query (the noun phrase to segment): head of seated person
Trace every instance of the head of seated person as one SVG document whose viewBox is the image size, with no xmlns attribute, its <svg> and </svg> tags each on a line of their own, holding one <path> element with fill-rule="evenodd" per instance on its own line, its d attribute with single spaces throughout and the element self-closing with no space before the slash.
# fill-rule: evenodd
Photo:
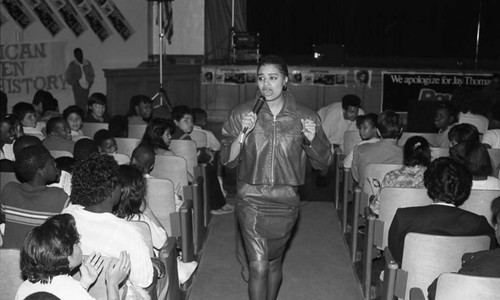
<svg viewBox="0 0 500 300">
<path fill-rule="evenodd" d="M 29 146 L 20 151 L 16 157 L 15 166 L 15 173 L 20 182 L 25 182 L 33 186 L 43 186 L 58 181 L 61 172 L 56 167 L 54 159 L 46 148 L 41 145 L 32 145 L 34 146 Z"/>
<path fill-rule="evenodd" d="M 395 111 L 391 110 L 386 110 L 379 114 L 377 121 L 379 134 L 382 139 L 399 139 L 402 132 L 403 127 L 403 123 L 401 118 Z"/>
<path fill-rule="evenodd" d="M 67 140 L 71 140 L 71 131 L 66 120 L 62 117 L 54 117 L 49 120 L 48 121 L 46 125 L 46 130 L 47 136 L 57 137 L 62 138 Z"/>
<path fill-rule="evenodd" d="M 59 111 L 59 107 L 58 100 L 53 97 L 52 98 L 52 94 L 51 97 L 46 99 L 42 102 L 43 110 L 42 121 L 46 121 L 55 116 L 61 116 L 61 114 Z"/>
<path fill-rule="evenodd" d="M 35 109 L 32 104 L 30 104 L 26 102 L 19 102 L 13 106 L 12 112 L 21 122 L 24 127 L 32 128 L 36 128 L 37 124 L 36 112 Z"/>
<path fill-rule="evenodd" d="M 169 146 L 173 135 L 176 130 L 176 127 L 173 121 L 169 119 L 158 118 L 154 118 L 147 126 L 141 141 L 141 144 L 151 147 L 155 150 L 155 154 L 158 149 L 169 150 Z"/>
<path fill-rule="evenodd" d="M 128 124 L 129 126 L 128 118 L 124 116 L 120 115 L 114 115 L 110 120 L 108 128 L 109 128 L 109 131 L 114 137 L 119 138 L 127 138 L 128 136 Z"/>
<path fill-rule="evenodd" d="M 191 108 L 185 105 L 178 105 L 180 106 L 175 106 L 172 111 L 172 117 L 175 124 L 178 130 L 179 131 L 174 134 L 181 136 L 188 134 L 192 131 L 194 126 L 193 119 L 193 114 Z"/>
<path fill-rule="evenodd" d="M 348 94 L 343 96 L 342 100 L 343 118 L 350 121 L 355 121 L 357 116 L 358 116 L 359 110 L 361 104 L 361 100 L 358 96 L 350 94 Z"/>
<path fill-rule="evenodd" d="M 61 300 L 61 299 L 53 294 L 46 292 L 36 292 L 24 298 L 24 300 Z"/>
<path fill-rule="evenodd" d="M 0 149 L 6 144 L 12 144 L 18 138 L 23 135 L 23 131 L 21 123 L 19 119 L 15 115 L 11 114 L 7 114 L 0 117 Z"/>
<path fill-rule="evenodd" d="M 92 120 L 95 122 L 105 122 L 106 114 L 105 116 L 106 111 L 107 99 L 105 95 L 101 93 L 93 93 L 89 98 L 87 104 L 88 111 L 87 114 L 87 121 L 91 121 Z"/>
<path fill-rule="evenodd" d="M 450 148 L 449 153 L 450 153 L 450 157 L 461 163 L 465 165 L 469 171 L 473 176 L 473 180 L 486 180 L 488 176 L 491 176 L 493 172 L 490 157 L 487 148 L 484 144 L 476 142 L 461 142 Z"/>
<path fill-rule="evenodd" d="M 69 127 L 74 134 L 79 133 L 83 125 L 84 113 L 83 109 L 76 105 L 71 105 L 66 108 L 63 112 L 63 117 L 66 121 L 67 122 Z"/>
<path fill-rule="evenodd" d="M 114 137 L 109 130 L 103 129 L 97 131 L 94 135 L 94 141 L 95 143 L 98 147 L 100 152 L 103 153 L 110 154 L 117 153 L 117 146 L 116 141 Z"/>
<path fill-rule="evenodd" d="M 437 129 L 441 132 L 441 131 L 445 131 L 450 126 L 458 122 L 458 114 L 456 110 L 452 104 L 448 102 L 442 102 L 444 103 L 440 104 L 436 110 L 434 118 L 434 124 Z"/>
<path fill-rule="evenodd" d="M 480 142 L 480 134 L 476 126 L 467 123 L 458 124 L 453 126 L 448 133 L 448 138 L 450 142 L 450 148 L 457 144 L 462 142 L 466 142 L 473 143 Z"/>
<path fill-rule="evenodd" d="M 404 165 L 412 167 L 417 166 L 422 166 L 426 167 L 430 164 L 431 160 L 431 153 L 430 146 L 427 140 L 420 136 L 414 136 L 409 138 L 406 142 L 404 146 L 403 153 L 403 161 Z"/>
<path fill-rule="evenodd" d="M 129 118 L 137 117 L 143 120 L 143 122 L 148 123 L 150 122 L 153 116 L 153 103 L 152 99 L 145 95 L 133 95 L 130 100 L 130 105 L 128 115 Z"/>
<path fill-rule="evenodd" d="M 93 153 L 99 153 L 99 149 L 98 147 L 92 139 L 84 138 L 75 142 L 73 154 L 73 158 L 74 157 L 76 162 L 78 162 L 82 161 L 86 159 Z"/>
<path fill-rule="evenodd" d="M 89 211 L 98 213 L 107 212 L 112 212 L 113 207 L 118 204 L 120 198 L 121 188 L 118 175 L 119 169 L 118 164 L 112 156 L 97 153 L 93 153 L 85 160 L 78 163 L 73 173 L 71 199 L 72 203 L 84 206 Z"/>
<path fill-rule="evenodd" d="M 378 136 L 377 127 L 378 126 L 377 121 L 378 117 L 376 114 L 370 113 L 369 114 L 358 116 L 356 118 L 356 125 L 359 130 L 359 133 L 362 140 L 368 140 L 379 137 Z"/>
<path fill-rule="evenodd" d="M 207 122 L 208 116 L 207 118 L 207 113 L 204 109 L 200 108 L 192 108 L 193 118 L 194 125 L 198 126 L 201 128 L 205 128 L 203 127 L 207 126 Z"/>
<path fill-rule="evenodd" d="M 13 145 L 13 152 L 17 159 L 17 157 L 20 152 L 20 151 L 29 146 L 36 145 L 42 145 L 42 141 L 41 140 L 33 136 L 25 135 L 16 139 Z"/>
<path fill-rule="evenodd" d="M 147 182 L 142 173 L 136 166 L 130 165 L 119 165 L 119 178 L 121 189 L 121 194 L 119 203 L 115 208 L 114 212 L 116 216 L 129 220 L 136 215 L 140 215 L 144 210 L 146 204 Z"/>
<path fill-rule="evenodd" d="M 424 174 L 424 184 L 427 189 L 427 194 L 435 203 L 440 202 L 451 204 L 458 207 L 462 205 L 468 198 L 470 194 L 472 185 L 472 175 L 463 164 L 460 163 L 449 157 L 440 157 L 431 162 Z"/>
<path fill-rule="evenodd" d="M 35 109 L 37 115 L 40 117 L 43 115 L 44 111 L 44 102 L 54 97 L 53 96 L 50 92 L 41 89 L 36 91 L 33 97 L 32 104 Z"/>
<path fill-rule="evenodd" d="M 153 149 L 149 146 L 141 144 L 133 150 L 131 157 L 130 164 L 136 166 L 140 171 L 141 169 L 142 174 L 149 174 L 153 170 L 155 162 L 155 153 Z"/>
<path fill-rule="evenodd" d="M 72 157 L 66 156 L 62 156 L 55 159 L 56 166 L 59 170 L 64 171 L 70 174 L 72 174 L 73 173 L 76 162 L 76 160 Z"/>
</svg>

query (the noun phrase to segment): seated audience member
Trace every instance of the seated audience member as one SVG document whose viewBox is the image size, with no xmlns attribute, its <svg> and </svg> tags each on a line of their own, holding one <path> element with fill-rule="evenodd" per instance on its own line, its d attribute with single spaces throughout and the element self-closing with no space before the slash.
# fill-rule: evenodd
<svg viewBox="0 0 500 300">
<path fill-rule="evenodd" d="M 71 105 L 66 108 L 63 112 L 63 117 L 67 122 L 71 131 L 71 135 L 73 140 L 77 140 L 79 136 L 83 136 L 83 132 L 81 129 L 83 125 L 84 113 L 83 109 L 76 105 Z"/>
<path fill-rule="evenodd" d="M 118 164 L 112 156 L 95 153 L 87 159 L 80 162 L 76 167 L 73 173 L 71 203 L 63 212 L 71 214 L 75 219 L 77 229 L 81 237 L 81 246 L 83 255 L 89 255 L 95 252 L 100 252 L 103 256 L 118 257 L 123 250 L 130 254 L 131 268 L 129 279 L 132 284 L 130 287 L 140 292 L 142 288 L 149 287 L 153 282 L 154 269 L 147 244 L 137 229 L 131 223 L 112 215 L 113 209 L 119 202 L 121 191 L 119 180 L 119 169 Z M 163 269 L 159 268 L 159 276 L 164 275 Z M 162 266 L 161 262 L 155 260 L 155 265 Z"/>
<path fill-rule="evenodd" d="M 458 120 L 458 116 L 456 111 L 454 107 L 453 107 L 451 103 L 446 102 L 439 105 L 435 113 L 434 120 L 434 124 L 438 131 L 435 147 L 449 148 L 450 142 L 448 136 L 450 129 L 456 124 Z"/>
<path fill-rule="evenodd" d="M 43 109 L 43 102 L 47 99 L 53 98 L 53 95 L 49 92 L 41 89 L 36 91 L 33 97 L 32 104 L 35 110 L 35 115 L 37 119 L 37 121 L 41 121 L 44 110 Z"/>
<path fill-rule="evenodd" d="M 380 141 L 378 137 L 377 128 L 377 121 L 378 115 L 371 113 L 370 114 L 358 116 L 356 119 L 356 125 L 359 131 L 359 134 L 362 140 L 362 141 L 355 145 L 353 149 L 346 157 L 343 162 L 344 168 L 351 168 L 354 152 L 356 148 L 360 145 L 368 143 L 374 143 Z"/>
<path fill-rule="evenodd" d="M 74 146 L 73 156 L 75 159 L 76 163 L 80 162 L 87 159 L 91 154 L 95 153 L 99 153 L 99 149 L 98 147 L 92 139 L 87 138 L 83 138 L 75 142 L 75 148 Z"/>
<path fill-rule="evenodd" d="M 455 125 L 450 129 L 448 133 L 449 145 L 450 148 L 459 143 L 464 142 L 468 142 L 475 143 L 480 142 L 480 136 L 479 132 L 475 126 L 467 123 L 462 123 L 464 124 L 459 124 Z"/>
<path fill-rule="evenodd" d="M 41 122 L 37 121 L 34 108 L 31 104 L 24 102 L 20 102 L 15 104 L 13 108 L 13 113 L 20 121 L 23 127 L 23 131 L 25 135 L 30 135 L 35 136 L 41 140 L 43 140 L 45 137 L 41 130 L 44 125 L 42 127 Z"/>
<path fill-rule="evenodd" d="M 93 123 L 109 123 L 110 118 L 106 112 L 107 99 L 105 95 L 101 93 L 94 93 L 89 97 L 87 105 L 88 109 L 85 119 L 84 117 L 84 122 Z"/>
<path fill-rule="evenodd" d="M 220 142 L 215 136 L 212 131 L 206 129 L 207 123 L 207 115 L 206 111 L 200 108 L 193 108 L 192 110 L 194 123 L 193 130 L 205 132 L 207 135 L 207 148 L 208 148 L 213 151 L 220 151 L 221 147 L 221 143 Z"/>
<path fill-rule="evenodd" d="M 488 109 L 489 105 L 479 96 L 479 92 L 467 87 L 465 87 L 456 91 L 452 96 L 452 102 L 459 112 L 458 119 L 458 123 L 462 124 L 463 123 L 474 125 L 478 130 L 481 135 L 487 131 L 489 125 L 489 121 L 487 117 Z"/>
<path fill-rule="evenodd" d="M 68 173 L 71 174 L 73 173 L 76 162 L 77 161 L 73 158 L 75 157 L 62 156 L 55 159 L 56 167 L 63 172 L 63 171 Z"/>
<path fill-rule="evenodd" d="M 108 127 L 109 131 L 113 137 L 118 138 L 127 138 L 128 136 L 128 125 L 129 125 L 127 117 L 120 115 L 114 115 L 110 120 L 109 126 Z"/>
<path fill-rule="evenodd" d="M 71 138 L 71 131 L 67 123 L 63 117 L 54 117 L 47 122 L 46 130 L 47 136 L 42 143 L 49 151 L 54 150 L 58 150 L 67 151 L 73 153 L 75 142 Z"/>
<path fill-rule="evenodd" d="M 51 94 L 51 97 L 46 99 L 42 102 L 43 108 L 43 114 L 41 120 L 42 122 L 46 122 L 52 118 L 55 117 L 59 117 L 63 115 L 59 112 L 59 105 L 57 99 L 55 99 Z"/>
<path fill-rule="evenodd" d="M 472 176 L 465 166 L 447 157 L 442 157 L 432 161 L 424 174 L 424 183 L 430 198 L 434 201 L 432 205 L 417 207 L 398 208 L 389 229 L 388 247 L 397 263 L 401 264 L 403 253 L 405 236 L 409 232 L 450 236 L 468 236 L 487 235 L 491 237 L 491 249 L 496 246 L 495 234 L 485 217 L 458 208 L 466 201 L 470 194 L 472 183 Z"/>
<path fill-rule="evenodd" d="M 153 170 L 155 162 L 155 155 L 154 151 L 151 147 L 141 144 L 132 151 L 131 159 L 130 164 L 136 166 L 144 174 L 147 179 L 150 172 Z"/>
<path fill-rule="evenodd" d="M 390 187 L 399 188 L 424 188 L 424 173 L 431 161 L 431 152 L 428 141 L 424 138 L 420 136 L 413 136 L 407 140 L 404 146 L 403 157 L 403 162 L 404 166 L 401 169 L 388 172 L 384 177 L 382 182 L 380 185 L 380 191 L 370 204 L 370 208 L 375 214 L 379 215 L 380 201 L 380 196 L 381 189 Z"/>
<path fill-rule="evenodd" d="M 154 149 L 156 155 L 176 155 L 169 148 L 170 142 L 172 138 L 172 135 L 175 130 L 175 124 L 171 120 L 167 119 L 158 118 L 154 118 L 147 126 L 144 134 L 141 141 L 141 144 L 148 146 Z"/>
<path fill-rule="evenodd" d="M 116 141 L 110 131 L 105 129 L 102 129 L 97 131 L 94 135 L 94 143 L 98 146 L 99 150 L 99 152 L 107 154 L 110 154 L 117 153 L 117 146 Z"/>
<path fill-rule="evenodd" d="M 474 143 L 462 142 L 450 148 L 450 157 L 465 165 L 473 177 L 472 189 L 493 190 L 500 190 L 500 180 L 496 177 L 491 176 L 493 173 L 490 157 L 485 145 L 476 142 Z"/>
<path fill-rule="evenodd" d="M 70 214 L 59 214 L 48 219 L 42 224 L 32 229 L 25 238 L 20 257 L 20 265 L 23 277 L 27 279 L 18 288 L 15 299 L 26 299 L 30 295 L 40 292 L 47 292 L 62 299 L 95 299 L 88 294 L 87 290 L 96 280 L 100 276 L 106 276 L 106 292 L 109 299 L 119 299 L 119 285 L 126 277 L 130 269 L 130 257 L 124 252 L 120 253 L 120 258 L 111 262 L 103 273 L 99 275 L 103 269 L 103 259 L 99 253 L 93 253 L 84 261 L 79 243 L 80 237 L 75 225 L 75 219 Z M 81 274 L 80 282 L 73 278 L 71 274 L 79 266 Z"/>
<path fill-rule="evenodd" d="M 172 117 L 176 127 L 175 131 L 172 135 L 172 139 L 187 140 L 191 140 L 189 134 L 193 129 L 194 125 L 193 120 L 193 114 L 191 110 L 188 106 L 184 105 L 180 105 L 173 108 L 172 113 Z"/>
<path fill-rule="evenodd" d="M 496 278 L 500 277 L 500 246 L 492 250 L 485 250 L 472 253 L 465 253 L 461 259 L 462 267 L 458 270 L 458 274 L 483 277 L 491 277 Z M 500 197 L 496 197 L 491 204 L 491 210 L 493 214 L 493 223 L 495 224 L 497 241 L 500 240 Z M 429 300 L 434 300 L 437 286 L 437 279 L 428 287 L 428 296 Z"/>
<path fill-rule="evenodd" d="M 14 154 L 14 159 L 13 161 L 9 160 L 4 160 L 0 161 L 0 170 L 3 172 L 15 172 L 15 157 L 19 154 L 21 150 L 29 146 L 34 145 L 42 145 L 42 141 L 41 141 L 37 138 L 33 136 L 22 136 L 18 138 L 17 138 L 14 143 L 12 149 L 12 150 Z"/>
<path fill-rule="evenodd" d="M 128 114 L 128 120 L 129 124 L 148 124 L 152 120 L 153 114 L 153 103 L 152 99 L 145 95 L 134 95 L 130 100 L 130 106 Z"/>
<path fill-rule="evenodd" d="M 23 135 L 24 135 L 23 130 L 21 123 L 17 117 L 11 114 L 7 115 L 0 116 L 0 159 L 7 159 L 13 161 L 15 160 L 13 149 L 13 144 L 16 139 Z"/>
<path fill-rule="evenodd" d="M 379 115 L 377 120 L 378 128 L 378 132 L 381 140 L 378 142 L 359 145 L 353 155 L 353 160 L 351 168 L 353 179 L 362 186 L 365 184 L 364 179 L 364 175 L 366 168 L 369 164 L 403 164 L 403 152 L 401 148 L 397 146 L 397 142 L 402 132 L 402 121 L 399 115 L 395 112 L 391 110 L 386 110 Z"/>
<path fill-rule="evenodd" d="M 20 182 L 10 182 L 6 184 L 2 192 L 1 203 L 1 223 L 5 222 L 4 248 L 21 248 L 26 233 L 35 226 L 40 225 L 43 221 L 49 217 L 60 213 L 66 205 L 69 196 L 61 189 L 56 187 L 48 187 L 47 185 L 58 181 L 60 171 L 56 168 L 54 160 L 47 149 L 39 144 L 33 146 L 29 146 L 20 151 L 16 158 L 15 167 L 16 175 Z"/>
</svg>

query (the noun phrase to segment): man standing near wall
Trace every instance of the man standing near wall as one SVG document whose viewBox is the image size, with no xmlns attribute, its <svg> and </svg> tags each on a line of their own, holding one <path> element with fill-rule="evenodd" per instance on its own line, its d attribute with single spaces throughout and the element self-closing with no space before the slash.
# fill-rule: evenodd
<svg viewBox="0 0 500 300">
<path fill-rule="evenodd" d="M 73 54 L 74 52 L 74 60 L 70 62 L 65 72 L 65 78 L 66 82 L 72 86 L 74 96 L 75 104 L 77 105 L 86 111 L 87 102 L 89 94 L 90 89 L 94 81 L 95 76 L 94 71 L 92 65 L 89 60 L 83 58 L 83 51 L 79 48 L 75 48 Z"/>
</svg>

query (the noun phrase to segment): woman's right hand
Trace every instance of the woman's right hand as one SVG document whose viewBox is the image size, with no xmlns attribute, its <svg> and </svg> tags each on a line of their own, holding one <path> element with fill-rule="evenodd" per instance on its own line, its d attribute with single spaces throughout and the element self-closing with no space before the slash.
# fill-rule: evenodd
<svg viewBox="0 0 500 300">
<path fill-rule="evenodd" d="M 121 251 L 119 259 L 114 259 L 110 262 L 106 271 L 106 276 L 105 274 L 106 282 L 108 285 L 110 284 L 118 286 L 128 275 L 131 267 L 130 258 L 129 254 L 125 251 Z"/>
<path fill-rule="evenodd" d="M 257 115 L 252 111 L 250 112 L 249 112 L 242 117 L 242 128 L 248 128 L 246 132 L 246 134 L 247 134 L 253 130 L 255 126 L 257 119 Z"/>
</svg>

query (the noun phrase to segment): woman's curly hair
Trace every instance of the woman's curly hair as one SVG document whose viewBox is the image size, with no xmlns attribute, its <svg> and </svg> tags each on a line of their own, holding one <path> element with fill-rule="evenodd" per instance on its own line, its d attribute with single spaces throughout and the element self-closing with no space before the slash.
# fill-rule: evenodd
<svg viewBox="0 0 500 300">
<path fill-rule="evenodd" d="M 118 173 L 118 164 L 112 156 L 98 153 L 92 153 L 88 158 L 78 163 L 74 171 L 72 179 L 72 188 L 71 197 L 72 203 L 81 205 L 86 207 L 98 204 L 111 196 L 113 192 L 119 184 Z"/>
</svg>

